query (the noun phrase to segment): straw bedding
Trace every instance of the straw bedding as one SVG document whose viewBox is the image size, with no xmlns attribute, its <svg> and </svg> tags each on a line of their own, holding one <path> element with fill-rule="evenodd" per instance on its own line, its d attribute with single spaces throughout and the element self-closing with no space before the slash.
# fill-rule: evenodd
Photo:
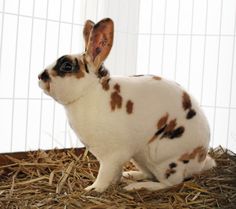
<svg viewBox="0 0 236 209">
<path fill-rule="evenodd" d="M 11 155 L 7 156 L 1 156 L 0 161 L 4 158 L 4 162 L 0 162 L 0 209 L 11 208 L 40 208 L 47 209 L 52 208 L 61 209 L 86 208 L 90 209 L 123 208 L 156 208 L 161 209 L 168 208 L 172 209 L 185 208 L 236 208 L 236 155 L 220 147 L 210 151 L 210 155 L 215 158 L 218 165 L 217 167 L 200 175 L 197 175 L 181 184 L 174 187 L 156 192 L 151 192 L 143 190 L 129 193 L 121 189 L 127 184 L 125 182 L 110 187 L 107 191 L 102 194 L 97 194 L 93 192 L 86 193 L 83 189 L 94 181 L 98 171 L 99 165 L 97 161 L 93 156 L 82 149 L 71 149 L 62 151 L 58 150 L 30 152 L 25 154 L 24 160 Z M 125 165 L 126 170 L 134 169 L 132 164 Z"/>
</svg>

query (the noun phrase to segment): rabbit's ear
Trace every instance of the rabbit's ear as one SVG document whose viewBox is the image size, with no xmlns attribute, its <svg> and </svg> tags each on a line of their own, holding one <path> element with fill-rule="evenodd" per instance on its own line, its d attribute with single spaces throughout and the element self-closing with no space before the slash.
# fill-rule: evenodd
<svg viewBox="0 0 236 209">
<path fill-rule="evenodd" d="M 85 43 L 85 52 L 87 49 L 89 39 L 90 33 L 92 30 L 95 24 L 93 21 L 89 20 L 87 20 L 84 25 L 83 34 L 84 39 Z"/>
<path fill-rule="evenodd" d="M 95 69 L 93 70 L 97 70 L 106 58 L 108 55 L 111 49 L 113 43 L 113 39 L 114 27 L 113 22 L 110 18 L 106 18 L 95 24 L 90 34 L 86 54 L 87 60 Z"/>
</svg>

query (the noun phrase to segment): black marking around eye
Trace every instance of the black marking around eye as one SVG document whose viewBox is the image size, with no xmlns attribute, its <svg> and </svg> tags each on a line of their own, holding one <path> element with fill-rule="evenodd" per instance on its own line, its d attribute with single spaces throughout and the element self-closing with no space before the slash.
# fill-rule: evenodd
<svg viewBox="0 0 236 209">
<path fill-rule="evenodd" d="M 71 61 L 67 56 L 63 56 L 61 57 L 57 60 L 56 64 L 53 69 L 55 70 L 58 76 L 63 77 L 66 75 L 66 72 L 61 71 L 60 69 L 63 63 L 66 62 L 71 63 Z"/>
<path fill-rule="evenodd" d="M 57 61 L 56 64 L 53 69 L 55 70 L 57 75 L 61 77 L 63 77 L 67 74 L 76 73 L 80 70 L 79 62 L 77 58 L 76 57 L 74 62 L 72 59 L 65 55 L 65 56 L 60 57 Z M 70 66 L 71 64 L 71 68 L 70 70 Z"/>
<path fill-rule="evenodd" d="M 67 72 L 71 72 L 75 69 L 74 68 L 73 64 L 68 62 L 65 62 L 61 65 L 60 70 L 60 71 Z"/>
</svg>

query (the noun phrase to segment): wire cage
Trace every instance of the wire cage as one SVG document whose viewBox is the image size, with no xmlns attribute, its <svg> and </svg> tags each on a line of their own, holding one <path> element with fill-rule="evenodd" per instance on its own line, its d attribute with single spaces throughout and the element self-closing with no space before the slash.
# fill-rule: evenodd
<svg viewBox="0 0 236 209">
<path fill-rule="evenodd" d="M 0 208 L 142 208 L 236 208 L 235 189 L 236 149 L 236 66 L 235 40 L 236 26 L 236 0 L 93 0 L 0 0 L 0 189 Z M 83 146 L 69 127 L 63 107 L 44 94 L 38 86 L 38 75 L 49 64 L 64 54 L 83 53 L 84 47 L 82 33 L 85 20 L 90 19 L 96 22 L 105 17 L 113 18 L 115 25 L 115 32 L 113 48 L 105 64 L 112 75 L 154 74 L 176 81 L 191 93 L 199 102 L 207 116 L 211 130 L 211 147 L 222 146 L 214 149 L 210 149 L 208 154 L 218 163 L 216 167 L 193 176 L 180 184 L 170 187 L 164 184 L 167 189 L 153 192 L 147 191 L 124 192 L 124 187 L 134 180 L 123 178 L 121 182 L 111 186 L 103 193 L 98 195 L 85 192 L 84 188 L 92 184 L 100 171 L 98 160 L 84 148 L 77 148 Z M 163 174 L 167 180 L 170 174 L 182 175 L 176 169 L 190 160 L 177 161 L 167 164 L 167 170 Z M 123 166 L 123 170 L 138 170 L 133 164 L 129 162 Z M 159 184 L 163 182 L 144 182 L 135 183 Z M 69 149 L 52 149 L 56 147 Z"/>
<path fill-rule="evenodd" d="M 77 147 L 82 146 L 69 127 L 62 107 L 41 92 L 37 83 L 37 75 L 45 66 L 64 54 L 79 53 L 84 50 L 82 34 L 83 25 L 86 19 L 90 19 L 96 22 L 103 17 L 111 17 L 115 23 L 115 35 L 114 46 L 110 55 L 105 63 L 111 74 L 156 74 L 177 81 L 192 93 L 201 104 L 209 120 L 212 135 L 211 146 L 221 145 L 236 152 L 236 69 L 235 64 L 236 56 L 235 52 L 236 8 L 235 0 L 124 0 L 34 0 L 30 1 L 24 0 L 0 0 L 0 137 L 1 141 L 0 152 L 9 152 L 69 147 Z"/>
</svg>

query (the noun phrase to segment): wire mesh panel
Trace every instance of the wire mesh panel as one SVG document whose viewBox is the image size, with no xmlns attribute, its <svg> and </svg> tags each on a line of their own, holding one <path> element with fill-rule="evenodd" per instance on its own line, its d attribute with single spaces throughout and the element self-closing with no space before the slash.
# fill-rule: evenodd
<svg viewBox="0 0 236 209">
<path fill-rule="evenodd" d="M 106 64 L 112 74 L 141 74 L 145 73 L 162 75 L 175 80 L 191 92 L 201 104 L 207 115 L 212 131 L 212 138 L 211 145 L 216 146 L 220 144 L 236 151 L 236 110 L 235 35 L 236 25 L 235 16 L 236 4 L 235 0 L 106 0 L 0 0 L 0 138 L 1 142 L 0 152 L 31 150 L 40 148 L 45 149 L 56 147 L 72 147 L 81 145 L 69 127 L 65 115 L 63 107 L 57 104 L 50 98 L 42 93 L 37 84 L 37 76 L 44 67 L 64 54 L 77 53 L 84 51 L 82 32 L 85 19 L 91 19 L 95 22 L 104 17 L 111 17 L 115 23 L 115 38 L 113 48 Z"/>
<path fill-rule="evenodd" d="M 207 115 L 210 124 L 212 136 L 211 141 L 211 146 L 218 146 L 219 144 L 232 150 L 236 151 L 236 95 L 236 87 L 235 44 L 235 37 L 236 23 L 235 19 L 236 9 L 236 1 L 232 0 L 141 0 L 140 11 L 139 33 L 137 67 L 137 73 L 141 74 L 145 73 L 160 74 L 167 78 L 175 80 L 186 88 L 197 98 Z"/>
<path fill-rule="evenodd" d="M 77 53 L 83 52 L 84 48 L 82 33 L 84 23 L 87 18 L 95 21 L 108 16 L 114 19 L 116 26 L 115 41 L 113 50 L 106 65 L 112 69 L 113 73 L 118 73 L 123 74 L 128 72 L 127 66 L 136 64 L 139 1 L 133 0 L 128 3 L 124 0 L 120 1 L 116 0 L 43 0 L 1 0 L 0 3 L 0 106 L 0 152 L 6 152 L 30 150 L 34 150 L 39 148 L 48 149 L 55 147 L 65 147 L 82 146 L 69 127 L 65 115 L 63 107 L 57 104 L 50 98 L 41 92 L 38 86 L 37 79 L 38 74 L 49 64 L 64 54 Z"/>
</svg>

